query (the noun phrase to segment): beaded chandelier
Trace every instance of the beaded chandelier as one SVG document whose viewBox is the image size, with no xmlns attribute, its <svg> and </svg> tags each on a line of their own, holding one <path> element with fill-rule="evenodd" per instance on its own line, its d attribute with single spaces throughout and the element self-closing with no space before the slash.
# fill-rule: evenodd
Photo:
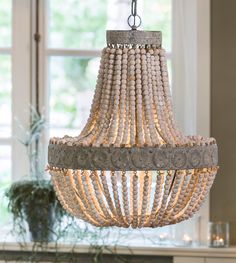
<svg viewBox="0 0 236 263">
<path fill-rule="evenodd" d="M 161 46 L 161 32 L 137 31 L 136 21 L 139 17 L 136 12 L 136 1 L 132 0 L 132 14 L 128 20 L 133 17 L 132 31 L 107 31 L 107 47 L 103 48 L 95 93 L 89 117 L 86 125 L 78 137 L 65 136 L 61 138 L 52 138 L 49 143 L 48 154 L 48 166 L 56 193 L 62 205 L 68 212 L 77 217 L 96 226 L 111 226 L 139 228 L 144 227 L 159 227 L 180 222 L 193 216 L 199 209 L 209 191 L 217 172 L 217 163 L 218 155 L 216 141 L 212 138 L 204 138 L 200 136 L 185 136 L 178 128 L 173 116 L 173 110 L 170 92 L 165 51 Z"/>
</svg>

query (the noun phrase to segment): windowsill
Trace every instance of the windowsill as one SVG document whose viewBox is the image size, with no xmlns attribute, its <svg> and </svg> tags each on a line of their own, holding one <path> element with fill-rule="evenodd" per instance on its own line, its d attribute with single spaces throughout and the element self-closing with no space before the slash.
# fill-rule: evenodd
<svg viewBox="0 0 236 263">
<path fill-rule="evenodd" d="M 226 258 L 236 258 L 236 247 L 222 248 L 195 247 L 168 247 L 154 245 L 149 247 L 141 246 L 136 246 L 124 247 L 120 246 L 114 247 L 109 247 L 109 249 L 103 251 L 106 254 L 110 254 L 109 250 L 114 252 L 118 254 L 129 255 L 129 254 L 136 255 L 162 256 L 184 256 L 189 257 L 187 256 L 196 257 L 212 257 L 217 258 L 215 257 Z M 57 244 L 57 250 L 61 253 L 70 253 L 73 248 L 73 253 L 84 254 L 92 252 L 89 245 L 78 245 L 74 246 L 66 244 Z M 33 247 L 33 243 L 28 243 L 22 247 L 22 244 L 10 242 L 0 243 L 0 250 L 9 251 L 32 251 Z M 41 248 L 37 248 L 37 252 L 51 252 L 51 253 L 55 252 L 55 247 L 54 243 L 49 243 L 47 247 Z"/>
<path fill-rule="evenodd" d="M 236 260 L 236 245 L 228 248 L 211 248 L 204 246 L 179 247 L 169 244 L 164 245 L 151 243 L 150 242 L 144 243 L 140 242 L 137 235 L 136 237 L 134 233 L 128 237 L 132 239 L 132 243 L 128 242 L 129 246 L 125 245 L 125 243 L 120 240 L 119 245 L 117 245 L 109 239 L 103 240 L 105 244 L 110 244 L 110 247 L 106 246 L 102 253 L 108 254 L 112 251 L 117 254 L 128 255 L 158 256 L 181 257 L 192 257 L 235 258 Z M 75 245 L 72 240 L 71 243 L 61 241 L 57 244 L 53 242 L 47 245 L 43 246 L 40 243 L 38 246 L 31 242 L 21 243 L 16 241 L 15 237 L 11 235 L 10 231 L 13 227 L 11 225 L 7 225 L 4 232 L 5 234 L 0 237 L 0 252 L 3 251 L 9 254 L 12 252 L 27 252 L 29 253 L 33 251 L 38 253 L 43 252 L 53 253 L 57 252 L 62 253 L 68 253 L 87 254 L 91 253 L 91 247 L 90 242 L 80 240 L 81 244 L 78 243 Z M 148 240 L 148 233 L 146 233 L 147 242 Z M 151 238 L 155 241 L 155 235 Z"/>
</svg>

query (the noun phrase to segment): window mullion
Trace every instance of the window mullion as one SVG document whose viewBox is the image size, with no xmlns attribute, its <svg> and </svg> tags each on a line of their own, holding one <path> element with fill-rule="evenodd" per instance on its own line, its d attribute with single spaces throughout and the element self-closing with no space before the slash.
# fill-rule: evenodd
<svg viewBox="0 0 236 263">
<path fill-rule="evenodd" d="M 34 6 L 36 3 L 36 1 L 39 1 L 39 8 L 38 13 L 39 11 L 38 17 L 40 40 L 39 45 L 38 72 L 34 71 L 34 76 L 32 85 L 34 86 L 34 91 L 36 88 L 35 83 L 36 74 L 38 74 L 39 80 L 39 109 L 41 114 L 45 117 L 47 122 L 49 119 L 49 97 L 48 86 L 49 88 L 48 81 L 48 60 L 46 52 L 48 35 L 48 29 L 46 26 L 48 22 L 48 9 L 49 1 L 45 0 L 34 0 Z M 41 141 L 40 141 L 43 153 L 41 157 L 41 162 L 47 164 L 47 146 L 49 137 L 49 133 L 48 129 L 45 129 L 41 137 Z M 34 56 L 34 60 L 33 62 L 35 66 L 36 61 L 36 57 Z M 33 53 L 36 54 L 35 49 L 35 43 L 34 45 L 34 49 Z"/>
<path fill-rule="evenodd" d="M 12 141 L 12 138 L 0 138 L 0 145 L 11 145 Z"/>
<path fill-rule="evenodd" d="M 85 58 L 92 57 L 100 57 L 102 51 L 100 50 L 90 50 L 72 49 L 62 49 L 54 48 L 51 48 L 47 49 L 47 55 L 50 56 L 68 56 L 83 57 L 87 57 Z"/>
<path fill-rule="evenodd" d="M 6 55 L 4 54 L 9 55 L 11 54 L 11 48 L 5 47 L 0 47 L 0 54 L 3 54 Z"/>
<path fill-rule="evenodd" d="M 46 55 L 49 56 L 66 56 L 83 57 L 87 58 L 89 57 L 93 58 L 94 57 L 100 57 L 102 51 L 100 50 L 93 50 L 87 49 L 89 50 L 78 49 L 74 49 L 56 48 L 47 48 L 46 51 Z M 171 59 L 172 58 L 172 54 L 171 52 L 167 52 L 166 57 L 167 55 L 167 59 Z"/>
<path fill-rule="evenodd" d="M 22 131 L 17 122 L 27 129 L 29 125 L 30 116 L 29 109 L 31 93 L 31 26 L 31 0 L 20 0 L 22 1 L 13 0 L 13 14 L 12 59 L 12 87 L 13 85 L 12 94 L 12 134 L 14 134 L 14 138 L 12 141 L 12 172 L 13 180 L 17 180 L 24 176 L 29 174 L 29 166 L 28 157 L 26 154 L 26 148 L 16 139 L 22 137 Z"/>
</svg>

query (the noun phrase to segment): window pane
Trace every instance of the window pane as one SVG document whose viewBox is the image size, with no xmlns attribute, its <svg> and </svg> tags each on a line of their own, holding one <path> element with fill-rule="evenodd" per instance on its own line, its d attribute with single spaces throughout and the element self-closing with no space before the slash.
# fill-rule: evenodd
<svg viewBox="0 0 236 263">
<path fill-rule="evenodd" d="M 171 29 L 172 21 L 172 3 L 171 5 L 172 0 L 158 0 L 154 1 L 143 1 L 143 15 L 142 13 L 143 26 L 145 30 L 153 30 L 162 31 L 163 37 L 162 36 L 163 42 L 163 46 L 166 50 L 170 51 L 171 49 L 172 33 L 172 27 Z"/>
<path fill-rule="evenodd" d="M 0 47 L 5 46 L 3 47 L 7 47 L 11 46 L 11 22 L 12 18 L 11 13 L 12 5 L 12 1 L 8 0 L 1 0 L 0 3 L 0 43 Z"/>
<path fill-rule="evenodd" d="M 93 48 L 100 48 L 104 46 L 105 38 L 105 33 L 107 14 L 107 0 L 90 0 L 86 1 L 76 0 L 70 0 L 66 1 L 66 6 L 64 1 L 58 0 L 50 0 L 49 19 L 50 23 L 49 46 L 55 47 L 76 48 L 84 48 L 88 49 Z"/>
<path fill-rule="evenodd" d="M 50 0 L 49 9 L 49 46 L 53 48 L 64 48 L 87 49 L 101 49 L 105 44 L 105 32 L 106 28 L 111 29 L 127 29 L 127 17 L 130 12 L 130 1 L 118 0 L 114 0 L 110 1 L 106 0 L 89 0 L 85 1 L 77 0 L 69 0 L 66 5 L 61 0 Z M 139 12 L 143 21 L 142 25 L 144 30 L 159 30 L 163 31 L 163 46 L 169 51 L 171 47 L 171 0 L 156 0 L 151 2 L 149 1 L 140 0 L 138 4 Z"/>
<path fill-rule="evenodd" d="M 100 59 L 98 58 L 88 58 L 66 57 L 51 57 L 50 62 L 50 128 L 51 126 L 50 132 L 52 136 L 63 136 L 66 134 L 74 136 L 78 134 L 85 124 L 88 117 L 94 91 Z"/>
<path fill-rule="evenodd" d="M 1 199 L 0 208 L 0 226 L 6 223 L 9 219 L 9 215 L 7 211 L 7 201 L 5 197 L 4 198 L 4 193 L 6 189 L 10 184 L 11 180 L 11 148 L 10 146 L 6 146 L 0 145 L 0 201 Z"/>
<path fill-rule="evenodd" d="M 1 115 L 0 120 L 0 137 L 10 137 L 11 135 L 11 57 L 7 55 L 0 55 L 0 111 Z"/>
</svg>

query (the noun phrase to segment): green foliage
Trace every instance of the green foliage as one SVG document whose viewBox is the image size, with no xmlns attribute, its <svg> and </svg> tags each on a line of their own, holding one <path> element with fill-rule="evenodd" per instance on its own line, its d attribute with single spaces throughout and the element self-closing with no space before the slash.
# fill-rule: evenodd
<svg viewBox="0 0 236 263">
<path fill-rule="evenodd" d="M 30 106 L 30 112 L 31 120 L 29 129 L 25 129 L 18 121 L 16 118 L 16 121 L 23 132 L 23 136 L 21 138 L 17 138 L 17 139 L 21 144 L 25 146 L 27 157 L 28 155 L 30 166 L 30 173 L 29 178 L 34 179 L 42 180 L 44 177 L 45 172 L 44 165 L 41 159 L 40 160 L 42 146 L 40 141 L 45 128 L 46 128 L 46 121 L 43 115 L 38 112 L 37 111 L 33 106 Z"/>
<path fill-rule="evenodd" d="M 14 229 L 22 238 L 26 232 L 25 222 L 27 222 L 33 238 L 39 241 L 47 241 L 53 230 L 53 227 L 56 220 L 61 220 L 62 216 L 66 213 L 60 205 L 50 181 L 44 180 L 44 166 L 40 160 L 40 140 L 46 124 L 44 118 L 36 109 L 31 106 L 30 108 L 31 118 L 30 126 L 28 130 L 18 123 L 19 127 L 23 130 L 24 134 L 23 138 L 18 138 L 21 144 L 25 146 L 30 164 L 30 169 L 29 180 L 26 180 L 13 183 L 6 192 L 6 196 L 8 199 L 8 209 L 13 215 L 14 225 Z"/>
<path fill-rule="evenodd" d="M 9 189 L 5 193 L 9 201 L 8 206 L 9 211 L 13 214 L 14 226 L 13 232 L 19 235 L 20 237 L 25 238 L 25 234 L 27 231 L 25 221 L 27 221 L 30 229 L 30 231 L 34 231 L 33 227 L 42 231 L 41 238 L 42 240 L 37 241 L 43 241 L 47 240 L 48 236 L 53 232 L 53 228 L 56 224 L 61 222 L 63 216 L 67 214 L 60 204 L 56 196 L 52 185 L 50 181 L 44 180 L 34 180 L 32 181 L 21 181 L 13 183 Z M 51 215 L 47 216 L 50 211 L 53 213 Z"/>
<path fill-rule="evenodd" d="M 42 115 L 38 112 L 36 110 L 34 107 L 30 107 L 31 115 L 31 121 L 30 128 L 27 132 L 24 141 L 21 141 L 23 145 L 25 145 L 26 148 L 29 148 L 35 141 L 39 140 L 45 127 L 46 123 L 44 116 Z"/>
<path fill-rule="evenodd" d="M 11 27 L 12 11 L 11 13 L 12 7 L 12 1 L 8 0 L 1 0 L 0 3 L 0 42 L 0 46 L 10 46 L 11 42 Z"/>
<path fill-rule="evenodd" d="M 172 4 L 172 0 L 163 0 L 147 1 L 143 1 L 143 5 L 144 10 L 142 15 L 143 19 L 143 25 L 145 30 L 153 30 L 162 31 L 163 47 L 168 50 L 171 50 L 172 36 L 172 18 L 171 14 L 172 14 L 171 8 Z"/>
<path fill-rule="evenodd" d="M 87 70 L 89 63 L 91 59 L 79 59 L 74 57 L 69 60 L 65 60 L 64 65 L 65 72 L 71 84 L 71 86 L 75 88 L 76 90 L 77 91 L 89 89 L 92 88 L 88 86 L 89 82 L 89 79 L 87 74 Z"/>
<path fill-rule="evenodd" d="M 8 188 L 9 190 L 10 183 L 10 179 L 8 176 L 7 180 L 1 182 L 0 191 L 0 197 L 1 201 L 0 208 L 0 216 L 1 214 L 0 221 L 0 228 L 3 224 L 3 226 L 9 222 L 9 211 L 7 207 L 8 205 L 8 201 L 5 195 L 5 192 Z"/>
<path fill-rule="evenodd" d="M 40 199 L 41 203 L 47 205 L 55 205 L 55 210 L 56 214 L 60 217 L 65 214 L 64 210 L 59 203 L 52 185 L 50 181 L 45 180 L 37 181 L 28 181 L 24 180 L 26 181 L 21 181 L 13 183 L 10 188 L 6 191 L 6 195 L 9 200 L 8 209 L 9 207 L 10 212 L 14 215 L 14 219 L 17 220 L 17 218 L 24 219 L 24 211 L 25 205 L 33 209 L 35 205 L 35 200 Z"/>
<path fill-rule="evenodd" d="M 69 0 L 67 1 L 66 6 L 63 1 L 57 0 L 50 0 L 50 9 L 51 11 L 50 16 L 51 20 L 50 27 L 50 46 L 56 47 L 75 48 L 85 48 L 87 49 L 102 48 L 106 39 L 104 34 L 106 26 L 107 18 L 107 8 L 108 0 L 91 0 L 87 1 Z"/>
</svg>

